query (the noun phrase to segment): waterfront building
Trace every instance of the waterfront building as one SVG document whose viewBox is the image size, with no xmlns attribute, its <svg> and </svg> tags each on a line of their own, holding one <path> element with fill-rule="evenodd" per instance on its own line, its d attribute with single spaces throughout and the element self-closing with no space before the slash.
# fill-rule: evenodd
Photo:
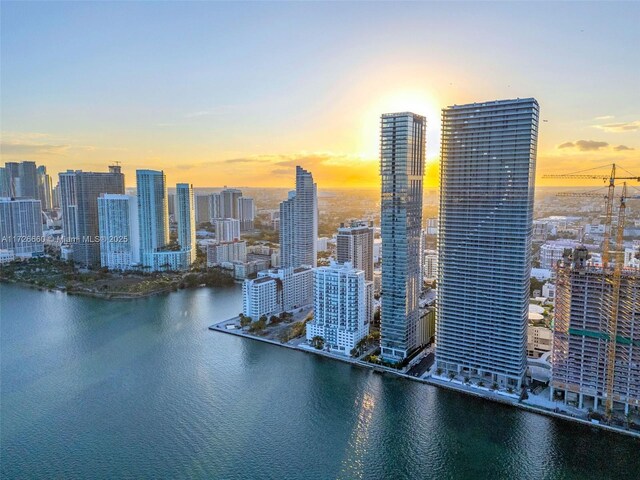
<svg viewBox="0 0 640 480">
<path fill-rule="evenodd" d="M 209 222 L 211 218 L 210 213 L 210 195 L 195 195 L 195 215 L 197 224 Z"/>
<path fill-rule="evenodd" d="M 367 307 L 367 291 L 364 271 L 355 269 L 350 263 L 339 264 L 335 262 L 331 262 L 330 266 L 314 268 L 314 319 L 307 324 L 306 337 L 309 342 L 316 336 L 323 337 L 326 347 L 333 351 L 348 355 L 361 339 L 368 335 L 368 315 L 371 309 Z"/>
<path fill-rule="evenodd" d="M 214 219 L 212 222 L 215 228 L 216 238 L 217 243 L 232 242 L 240 240 L 240 221 L 232 218 L 225 218 L 221 219 Z"/>
<path fill-rule="evenodd" d="M 588 252 L 584 247 L 577 247 L 571 256 L 564 258 L 558 272 L 554 313 L 554 324 L 551 391 L 559 393 L 565 403 L 573 403 L 580 408 L 589 408 L 596 410 L 605 404 L 609 374 L 610 333 L 609 324 L 615 297 L 611 271 L 603 272 L 602 266 L 591 266 L 587 264 Z M 616 320 L 615 361 L 613 368 L 613 410 L 623 410 L 626 415 L 631 407 L 640 408 L 640 273 L 635 269 L 623 269 L 621 276 Z"/>
<path fill-rule="evenodd" d="M 317 186 L 313 181 L 313 175 L 299 166 L 296 166 L 296 192 L 290 192 L 288 199 L 280 204 L 280 231 L 281 263 L 284 268 L 305 266 L 316 267 L 317 261 L 318 215 L 317 192 Z"/>
<path fill-rule="evenodd" d="M 0 249 L 0 265 L 7 264 L 15 260 L 15 255 L 13 251 L 14 250 L 6 249 Z"/>
<path fill-rule="evenodd" d="M 240 262 L 246 262 L 247 258 L 247 243 L 244 241 L 236 241 L 232 242 L 215 243 L 207 245 L 207 267 L 217 266 L 223 263 Z"/>
<path fill-rule="evenodd" d="M 372 222 L 356 221 L 347 226 L 341 223 L 336 238 L 336 258 L 338 262 L 343 263 L 350 262 L 356 269 L 365 271 L 365 281 L 373 281 L 374 258 L 373 254 L 374 236 L 373 226 Z"/>
<path fill-rule="evenodd" d="M 381 348 L 381 355 L 386 361 L 401 362 L 418 346 L 417 335 L 417 325 L 419 318 L 418 301 L 422 285 L 421 257 L 420 253 L 422 214 L 423 181 L 425 157 L 425 139 L 426 119 L 422 116 L 407 112 L 384 114 L 381 118 L 381 144 L 380 153 L 382 185 L 381 218 L 382 258 Z"/>
<path fill-rule="evenodd" d="M 163 171 L 147 170 L 136 170 L 141 259 L 142 267 L 150 271 L 176 271 L 187 270 L 193 261 L 195 244 L 194 219 L 194 211 L 191 186 L 184 184 L 180 187 L 174 197 L 174 207 L 175 215 L 180 217 L 179 228 L 182 232 L 182 241 L 191 248 L 183 248 L 179 245 L 169 245 L 169 205 L 166 184 L 166 178 Z M 182 209 L 182 213 L 178 213 L 178 209 Z"/>
<path fill-rule="evenodd" d="M 166 178 L 163 171 L 147 170 L 136 170 L 140 236 L 140 246 L 142 254 L 142 260 L 146 266 L 150 266 L 151 261 L 145 261 L 145 256 L 160 250 L 169 244 L 168 199 L 166 184 Z"/>
<path fill-rule="evenodd" d="M 110 270 L 127 270 L 140 267 L 140 247 L 137 197 L 123 194 L 103 194 L 97 199 L 99 228 L 101 266 Z"/>
<path fill-rule="evenodd" d="M 237 204 L 238 218 L 240 222 L 240 226 L 241 232 L 251 231 L 254 227 L 255 215 L 255 206 L 253 198 L 243 197 L 239 197 L 237 200 Z"/>
<path fill-rule="evenodd" d="M 98 212 L 97 200 L 103 194 L 124 194 L 124 176 L 121 172 L 121 166 L 109 166 L 109 172 L 88 172 L 68 170 L 59 174 L 59 187 L 63 224 L 63 230 L 64 240 L 71 250 L 71 255 L 74 262 L 84 267 L 98 266 L 101 260 L 100 252 Z"/>
<path fill-rule="evenodd" d="M 257 273 L 257 278 L 243 281 L 243 314 L 256 321 L 263 315 L 269 316 L 274 315 L 300 307 L 310 305 L 313 301 L 313 269 L 308 267 L 289 268 L 265 270 Z"/>
<path fill-rule="evenodd" d="M 189 267 L 196 259 L 196 253 L 195 214 L 194 195 L 192 185 L 185 183 L 178 183 L 176 186 L 176 202 L 175 207 L 178 237 L 178 242 L 181 251 L 189 251 Z"/>
<path fill-rule="evenodd" d="M 520 387 L 526 368 L 526 335 L 531 266 L 531 238 L 539 107 L 536 99 L 528 98 L 451 106 L 443 110 L 441 181 L 438 252 L 437 366 L 445 372 L 480 377 L 503 386 Z"/>
<path fill-rule="evenodd" d="M 7 257 L 28 258 L 44 255 L 44 241 L 42 225 L 42 213 L 40 201 L 35 199 L 21 198 L 0 197 L 0 249 L 7 251 Z"/>
</svg>

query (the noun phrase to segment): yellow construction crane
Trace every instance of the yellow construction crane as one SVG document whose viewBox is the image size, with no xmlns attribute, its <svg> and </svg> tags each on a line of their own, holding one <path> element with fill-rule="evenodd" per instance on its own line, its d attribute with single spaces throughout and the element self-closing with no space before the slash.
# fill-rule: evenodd
<svg viewBox="0 0 640 480">
<path fill-rule="evenodd" d="M 640 182 L 640 177 L 636 176 L 617 176 L 616 167 L 615 163 L 611 165 L 611 172 L 609 176 L 605 176 L 602 174 L 594 174 L 586 173 L 603 167 L 599 167 L 570 174 L 558 174 L 544 175 L 543 178 L 581 179 L 595 179 L 608 181 L 608 189 L 605 197 L 606 201 L 605 208 L 604 233 L 602 259 L 603 270 L 608 267 L 610 255 L 610 250 L 611 228 L 616 180 L 634 180 Z M 576 194 L 566 193 L 565 196 L 583 196 L 578 193 Z"/>
<path fill-rule="evenodd" d="M 566 192 L 558 195 L 563 196 L 579 196 L 584 197 L 603 196 L 605 200 L 605 214 L 602 259 L 603 276 L 611 282 L 611 300 L 607 326 L 608 333 L 607 354 L 606 401 L 606 414 L 610 418 L 613 411 L 613 393 L 614 387 L 618 315 L 619 309 L 621 277 L 624 259 L 624 249 L 623 240 L 626 209 L 627 187 L 624 181 L 618 214 L 614 256 L 615 264 L 611 275 L 606 275 L 609 265 L 612 222 L 616 180 L 631 180 L 640 182 L 640 176 L 617 176 L 616 165 L 612 163 L 609 177 L 585 172 L 590 170 L 569 174 L 546 175 L 542 178 L 587 179 L 599 179 L 609 181 L 606 195 L 591 192 L 575 193 Z"/>
</svg>

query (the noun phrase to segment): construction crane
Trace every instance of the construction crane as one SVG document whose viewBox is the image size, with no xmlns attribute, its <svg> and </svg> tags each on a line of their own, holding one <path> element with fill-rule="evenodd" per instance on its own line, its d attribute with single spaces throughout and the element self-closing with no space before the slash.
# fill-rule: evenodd
<svg viewBox="0 0 640 480">
<path fill-rule="evenodd" d="M 608 185 L 607 194 L 603 196 L 606 198 L 605 208 L 604 233 L 602 259 L 603 270 L 608 267 L 610 255 L 610 249 L 611 229 L 616 180 L 634 180 L 640 182 L 640 177 L 636 176 L 617 176 L 616 167 L 615 163 L 611 165 L 611 172 L 609 176 L 605 176 L 602 174 L 594 174 L 586 173 L 603 167 L 599 167 L 570 174 L 556 174 L 544 175 L 543 178 L 581 179 L 595 179 L 609 181 Z M 578 194 L 566 193 L 562 196 L 592 196 Z"/>
<path fill-rule="evenodd" d="M 600 179 L 608 182 L 607 193 L 583 192 L 575 193 L 565 192 L 558 195 L 563 196 L 594 197 L 603 197 L 605 201 L 605 214 L 602 259 L 602 269 L 603 275 L 611 284 L 611 299 L 607 322 L 607 331 L 608 335 L 607 352 L 606 398 L 605 409 L 607 417 L 611 418 L 613 411 L 613 402 L 617 338 L 621 280 L 624 258 L 624 246 L 623 241 L 626 210 L 627 190 L 626 180 L 630 180 L 640 182 L 640 176 L 617 176 L 616 165 L 612 163 L 610 176 L 585 173 L 593 169 L 571 174 L 546 175 L 542 178 L 589 179 Z M 607 271 L 609 266 L 613 208 L 615 196 L 615 180 L 624 180 L 618 213 L 615 244 L 613 272 L 608 275 Z M 640 198 L 635 196 L 631 198 Z"/>
<path fill-rule="evenodd" d="M 613 410 L 613 396 L 615 372 L 617 333 L 617 323 L 619 308 L 620 292 L 622 269 L 624 261 L 624 245 L 623 241 L 626 210 L 626 203 L 627 187 L 625 182 L 623 186 L 618 213 L 618 217 L 615 248 L 615 261 L 613 273 L 610 279 L 612 292 L 611 293 L 612 297 L 608 322 L 609 341 L 607 347 L 607 366 L 606 389 L 606 406 L 605 410 L 608 417 L 611 417 Z"/>
</svg>

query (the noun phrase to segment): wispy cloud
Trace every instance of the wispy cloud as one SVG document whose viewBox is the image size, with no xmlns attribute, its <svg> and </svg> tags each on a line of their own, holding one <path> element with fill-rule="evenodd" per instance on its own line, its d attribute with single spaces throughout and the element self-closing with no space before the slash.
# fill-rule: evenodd
<svg viewBox="0 0 640 480">
<path fill-rule="evenodd" d="M 575 148 L 582 152 L 597 151 L 608 146 L 609 144 L 603 141 L 585 140 L 579 140 L 575 142 L 567 142 L 563 143 L 558 146 L 559 149 Z"/>
<path fill-rule="evenodd" d="M 603 116 L 599 116 L 594 118 L 594 120 L 598 121 L 607 120 L 613 119 L 615 117 L 612 115 L 605 115 Z"/>
<path fill-rule="evenodd" d="M 640 130 L 640 120 L 635 121 L 615 123 L 612 123 L 600 125 L 596 125 L 596 127 L 607 132 L 619 133 L 624 132 Z"/>
<path fill-rule="evenodd" d="M 62 155 L 71 147 L 67 145 L 41 144 L 31 143 L 1 142 L 0 145 L 0 150 L 2 154 L 11 156 L 14 155 L 24 156 L 37 155 L 35 156 L 44 155 Z"/>
<path fill-rule="evenodd" d="M 621 151 L 634 150 L 634 148 L 624 145 L 619 145 L 613 148 L 615 149 L 613 150 L 617 151 Z"/>
</svg>

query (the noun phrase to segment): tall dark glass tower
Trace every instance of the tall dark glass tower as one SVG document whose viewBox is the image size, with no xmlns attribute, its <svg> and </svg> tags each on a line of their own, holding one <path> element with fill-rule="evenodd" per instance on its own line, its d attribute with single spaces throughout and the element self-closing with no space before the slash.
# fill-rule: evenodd
<svg viewBox="0 0 640 480">
<path fill-rule="evenodd" d="M 382 180 L 381 221 L 382 251 L 381 355 L 386 361 L 397 362 L 406 358 L 417 345 L 417 324 L 419 320 L 419 299 L 422 283 L 420 243 L 422 216 L 423 181 L 425 157 L 425 135 L 426 121 L 424 117 L 411 113 L 399 113 L 383 114 L 381 118 L 381 164 L 380 169 Z"/>
</svg>

